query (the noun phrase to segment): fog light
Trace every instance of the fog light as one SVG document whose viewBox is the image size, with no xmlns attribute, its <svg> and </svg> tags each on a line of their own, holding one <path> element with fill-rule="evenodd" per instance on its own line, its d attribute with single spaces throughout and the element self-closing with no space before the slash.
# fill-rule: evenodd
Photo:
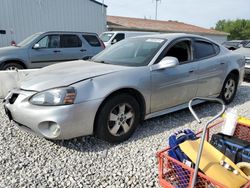
<svg viewBox="0 0 250 188">
<path fill-rule="evenodd" d="M 49 121 L 44 122 L 40 123 L 38 127 L 40 131 L 41 134 L 47 138 L 54 139 L 58 137 L 60 135 L 61 131 L 60 125 L 55 122 Z"/>
<path fill-rule="evenodd" d="M 54 136 L 58 136 L 60 133 L 60 126 L 58 124 L 54 123 L 50 125 L 49 128 L 51 132 Z"/>
</svg>

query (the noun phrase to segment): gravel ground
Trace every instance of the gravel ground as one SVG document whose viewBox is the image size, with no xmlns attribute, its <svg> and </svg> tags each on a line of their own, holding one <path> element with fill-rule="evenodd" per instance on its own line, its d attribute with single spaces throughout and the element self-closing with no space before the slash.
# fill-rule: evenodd
<svg viewBox="0 0 250 188">
<path fill-rule="evenodd" d="M 63 141 L 52 142 L 45 139 L 34 136 L 22 131 L 15 127 L 14 123 L 10 123 L 4 113 L 1 101 L 0 102 L 0 187 L 92 187 L 159 187 L 158 180 L 158 169 L 156 156 L 156 152 L 167 146 L 167 139 L 171 133 L 175 132 L 180 129 L 189 128 L 196 130 L 200 128 L 213 115 L 220 110 L 220 106 L 213 104 L 202 104 L 195 107 L 203 121 L 202 125 L 198 124 L 187 109 L 143 122 L 132 137 L 127 141 L 118 145 L 111 145 L 92 137 L 86 137 Z M 244 82 L 240 88 L 233 103 L 228 107 L 235 107 L 240 115 L 250 118 L 250 113 L 249 109 L 250 103 L 250 83 Z"/>
</svg>

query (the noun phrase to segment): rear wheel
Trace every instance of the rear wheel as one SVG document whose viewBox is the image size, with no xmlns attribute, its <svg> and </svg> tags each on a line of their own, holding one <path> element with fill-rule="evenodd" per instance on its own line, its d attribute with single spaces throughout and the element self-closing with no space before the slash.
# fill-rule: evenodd
<svg viewBox="0 0 250 188">
<path fill-rule="evenodd" d="M 228 104 L 232 102 L 235 96 L 237 89 L 238 83 L 238 79 L 236 75 L 231 73 L 232 74 L 229 74 L 224 83 L 223 86 L 220 96 L 220 98 L 226 103 L 224 104 Z"/>
<path fill-rule="evenodd" d="M 112 143 L 118 143 L 126 140 L 132 135 L 139 123 L 140 117 L 139 103 L 131 96 L 127 94 L 120 94 L 122 95 L 117 95 L 108 99 L 103 105 L 99 111 L 96 122 L 95 133 L 97 137 Z"/>
<path fill-rule="evenodd" d="M 21 64 L 13 62 L 14 63 L 6 63 L 3 67 L 2 69 L 5 70 L 15 70 L 24 69 L 24 68 Z"/>
</svg>

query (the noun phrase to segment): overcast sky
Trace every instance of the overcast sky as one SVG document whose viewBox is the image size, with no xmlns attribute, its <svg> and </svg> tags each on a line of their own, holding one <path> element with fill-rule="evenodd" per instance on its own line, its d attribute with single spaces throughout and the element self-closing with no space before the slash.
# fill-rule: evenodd
<svg viewBox="0 0 250 188">
<path fill-rule="evenodd" d="M 234 19 L 241 18 L 250 19 L 250 0 L 161 0 L 158 6 L 158 20 L 175 20 L 208 28 L 214 27 L 217 21 L 221 19 Z M 130 17 L 145 18 L 143 17 L 154 19 L 155 17 L 155 0 L 104 0 L 104 2 L 107 6 L 108 4 L 107 15 L 126 16 Z M 101 2 L 103 1 L 99 0 Z"/>
</svg>

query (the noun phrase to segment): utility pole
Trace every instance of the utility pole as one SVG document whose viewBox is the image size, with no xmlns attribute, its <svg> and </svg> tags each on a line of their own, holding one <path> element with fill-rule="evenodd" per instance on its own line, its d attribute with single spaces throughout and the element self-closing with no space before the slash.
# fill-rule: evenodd
<svg viewBox="0 0 250 188">
<path fill-rule="evenodd" d="M 155 20 L 157 20 L 158 8 L 158 2 L 162 1 L 160 0 L 155 0 L 156 5 L 155 14 Z"/>
</svg>

